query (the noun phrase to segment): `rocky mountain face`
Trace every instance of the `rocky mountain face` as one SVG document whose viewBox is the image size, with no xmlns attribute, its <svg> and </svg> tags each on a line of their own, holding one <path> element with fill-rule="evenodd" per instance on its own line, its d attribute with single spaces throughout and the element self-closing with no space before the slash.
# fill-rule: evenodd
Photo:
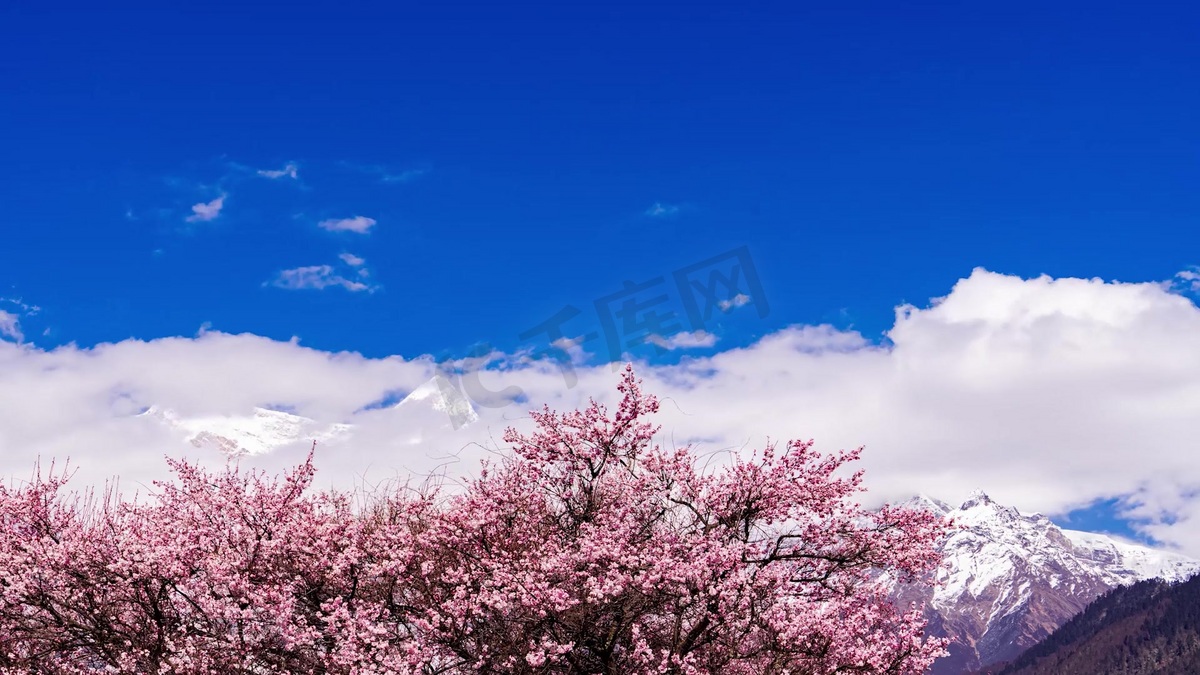
<svg viewBox="0 0 1200 675">
<path fill-rule="evenodd" d="M 1123 542 L 1104 535 L 1061 529 L 1042 514 L 1022 515 L 1017 509 L 997 504 L 979 491 L 957 508 L 927 496 L 913 499 L 907 505 L 932 510 L 953 520 L 958 527 L 944 545 L 945 562 L 934 589 L 897 588 L 896 595 L 901 602 L 926 602 L 930 633 L 951 638 L 950 655 L 938 661 L 930 672 L 934 675 L 960 675 L 993 663 L 1010 661 L 1051 634 L 1102 594 L 1116 587 L 1148 579 L 1183 580 L 1200 571 L 1200 562 L 1172 553 Z"/>
</svg>

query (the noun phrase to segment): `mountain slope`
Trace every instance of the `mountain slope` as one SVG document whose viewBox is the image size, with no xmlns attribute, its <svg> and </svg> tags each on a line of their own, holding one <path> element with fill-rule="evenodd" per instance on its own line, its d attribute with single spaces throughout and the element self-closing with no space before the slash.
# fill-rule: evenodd
<svg viewBox="0 0 1200 675">
<path fill-rule="evenodd" d="M 1171 675 L 1200 672 L 1200 576 L 1176 585 L 1154 579 L 1107 592 L 1042 642 L 1027 651 L 999 673 L 1006 675 Z"/>
<path fill-rule="evenodd" d="M 1009 661 L 1050 634 L 1103 593 L 1115 587 L 1147 579 L 1183 580 L 1200 570 L 1200 563 L 1180 555 L 1123 542 L 1103 535 L 1061 529 L 1041 514 L 1023 515 L 1016 509 L 997 504 L 978 491 L 957 509 L 935 499 L 919 496 L 907 505 L 932 510 L 954 520 L 959 529 L 950 536 L 943 547 L 945 562 L 935 589 L 898 588 L 896 594 L 899 601 L 925 601 L 932 634 L 951 638 L 950 655 L 935 663 L 932 675 L 957 675 L 993 663 Z"/>
</svg>

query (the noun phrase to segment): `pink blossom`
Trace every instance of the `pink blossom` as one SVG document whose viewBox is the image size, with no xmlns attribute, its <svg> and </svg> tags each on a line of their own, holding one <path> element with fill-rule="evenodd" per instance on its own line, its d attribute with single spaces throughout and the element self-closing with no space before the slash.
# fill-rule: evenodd
<svg viewBox="0 0 1200 675">
<path fill-rule="evenodd" d="M 943 650 L 944 642 L 925 637 L 921 607 L 895 608 L 879 580 L 883 574 L 920 583 L 938 563 L 937 545 L 946 527 L 930 513 L 890 508 L 868 513 L 853 502 L 863 476 L 841 472 L 861 451 L 822 456 L 807 441 L 768 446 L 715 471 L 700 470 L 690 449 L 663 450 L 653 442 L 657 429 L 646 420 L 659 408 L 627 367 L 619 387 L 621 399 L 614 414 L 596 402 L 573 412 L 536 411 L 533 433 L 506 432 L 512 452 L 458 492 L 396 490 L 360 501 L 341 493 L 312 493 L 313 456 L 280 478 L 232 466 L 213 474 L 185 462 L 170 462 L 176 480 L 161 484 L 147 503 L 64 495 L 65 473 L 48 472 L 17 488 L 0 487 L 0 673 L 329 673 L 362 674 L 569 673 L 674 674 L 922 673 Z"/>
</svg>

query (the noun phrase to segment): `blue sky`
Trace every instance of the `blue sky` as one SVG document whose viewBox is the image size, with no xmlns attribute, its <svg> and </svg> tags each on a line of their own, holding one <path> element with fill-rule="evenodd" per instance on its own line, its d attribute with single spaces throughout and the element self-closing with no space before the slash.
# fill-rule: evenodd
<svg viewBox="0 0 1200 675">
<path fill-rule="evenodd" d="M 38 303 L 49 343 L 193 334 L 201 324 L 373 354 L 461 352 L 479 340 L 512 348 L 518 335 L 568 304 L 587 306 L 601 296 L 743 244 L 750 246 L 771 301 L 771 315 L 744 327 L 745 339 L 792 323 L 827 321 L 877 334 L 890 325 L 893 305 L 936 297 L 976 266 L 1017 274 L 1081 275 L 1126 280 L 1163 279 L 1192 263 L 1200 195 L 1197 13 L 1185 3 L 1135 8 L 1123 3 L 930 4 L 902 9 L 889 5 L 586 4 L 335 3 L 190 5 L 13 2 L 0 9 L 5 158 L 0 170 L 6 293 Z M 343 251 L 365 258 L 380 289 L 375 293 L 289 292 L 261 285 L 282 269 L 335 263 Z M 316 223 L 357 214 L 378 220 L 370 235 L 325 233 Z M 213 222 L 187 224 L 190 207 L 226 193 L 224 208 Z M 292 163 L 300 180 L 254 180 L 252 170 L 279 170 Z M 647 216 L 656 203 L 669 213 Z"/>
<path fill-rule="evenodd" d="M 39 349 L 193 335 L 202 330 L 288 340 L 325 352 L 352 351 L 367 357 L 462 357 L 482 342 L 506 352 L 546 347 L 550 338 L 520 336 L 569 305 L 581 310 L 563 334 L 598 336 L 584 345 L 594 363 L 609 357 L 596 301 L 654 279 L 681 331 L 704 329 L 685 350 L 631 349 L 655 364 L 747 347 L 790 326 L 828 324 L 879 341 L 894 324 L 898 304 L 927 305 L 980 267 L 1006 275 L 1158 283 L 1199 262 L 1200 43 L 1195 40 L 1200 11 L 1184 3 L 927 3 L 917 7 L 880 3 L 504 3 L 75 3 L 14 1 L 0 6 L 0 228 L 0 290 L 26 341 Z M 759 302 L 717 313 L 701 327 L 688 320 L 673 273 L 727 252 L 746 250 L 761 287 Z"/>
</svg>

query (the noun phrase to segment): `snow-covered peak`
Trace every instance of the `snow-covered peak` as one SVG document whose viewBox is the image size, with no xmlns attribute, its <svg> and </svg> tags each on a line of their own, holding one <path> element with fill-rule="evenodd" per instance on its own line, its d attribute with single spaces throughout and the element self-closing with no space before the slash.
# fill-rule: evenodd
<svg viewBox="0 0 1200 675">
<path fill-rule="evenodd" d="M 943 546 L 944 562 L 937 576 L 938 586 L 915 597 L 897 591 L 906 599 L 926 600 L 934 632 L 953 638 L 952 658 L 932 673 L 958 673 L 1010 658 L 1049 633 L 1100 594 L 1116 586 L 1152 578 L 1180 581 L 1200 572 L 1200 561 L 1100 534 L 1063 530 L 1041 514 L 1021 514 L 1016 508 L 998 504 L 981 491 L 976 491 L 958 508 L 936 509 L 942 502 L 923 495 L 908 501 L 905 505 L 939 512 L 956 524 Z"/>
<path fill-rule="evenodd" d="M 210 447 L 231 455 L 258 455 L 268 453 L 289 445 L 334 440 L 345 441 L 357 425 L 341 423 L 329 424 L 289 412 L 260 407 L 252 408 L 248 414 L 229 414 L 184 416 L 171 409 L 154 406 L 143 411 L 139 416 L 163 424 L 180 433 L 186 441 L 197 447 Z M 409 443 L 418 444 L 424 441 L 429 431 L 450 426 L 457 429 L 477 421 L 479 416 L 466 396 L 450 379 L 437 375 L 418 387 L 391 408 L 392 414 L 401 413 L 405 418 L 404 428 L 414 431 Z"/>
<path fill-rule="evenodd" d="M 899 506 L 915 510 L 928 511 L 945 516 L 953 510 L 953 507 L 945 502 L 924 494 L 920 494 L 897 505 Z"/>
<path fill-rule="evenodd" d="M 946 568 L 943 573 L 947 585 L 935 592 L 934 603 L 953 602 L 965 592 L 977 597 L 1000 580 L 1013 578 L 1018 574 L 1043 576 L 1047 579 L 1081 576 L 1111 586 L 1157 577 L 1178 581 L 1200 571 L 1200 562 L 1173 553 L 1119 540 L 1100 534 L 1063 530 L 1041 514 L 1022 515 L 1016 508 L 996 503 L 981 491 L 976 491 L 962 506 L 945 514 L 959 527 L 945 542 Z"/>
<path fill-rule="evenodd" d="M 1145 579 L 1157 578 L 1172 582 L 1185 580 L 1200 571 L 1200 562 L 1180 554 L 1122 541 L 1102 534 L 1070 530 L 1061 531 L 1072 542 L 1076 556 L 1102 567 L 1123 586 Z"/>
<path fill-rule="evenodd" d="M 172 410 L 152 407 L 141 413 L 142 417 L 157 420 L 185 434 L 186 440 L 196 447 L 210 447 L 232 455 L 259 455 L 294 443 L 330 440 L 346 433 L 351 427 L 345 424 L 322 425 L 309 418 L 281 411 L 255 407 L 249 415 L 212 415 L 183 418 Z"/>
<path fill-rule="evenodd" d="M 413 391 L 397 404 L 395 408 L 412 407 L 418 404 L 428 405 L 435 411 L 445 414 L 455 429 L 477 421 L 479 416 L 465 394 L 450 380 L 440 375 L 436 375 Z"/>
<path fill-rule="evenodd" d="M 960 510 L 967 510 L 979 506 L 993 505 L 994 503 L 988 495 L 983 490 L 977 489 L 970 493 L 967 500 L 960 506 Z"/>
</svg>

